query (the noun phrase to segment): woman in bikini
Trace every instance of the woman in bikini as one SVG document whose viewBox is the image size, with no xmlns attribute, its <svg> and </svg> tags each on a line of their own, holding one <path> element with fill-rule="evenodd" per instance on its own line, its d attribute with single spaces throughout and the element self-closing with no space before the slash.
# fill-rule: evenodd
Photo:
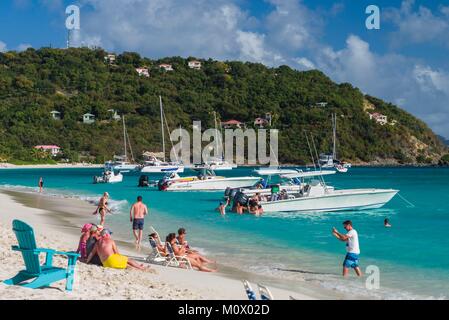
<svg viewBox="0 0 449 320">
<path fill-rule="evenodd" d="M 100 197 L 99 203 L 96 209 L 93 214 L 95 215 L 95 214 L 99 213 L 101 218 L 100 225 L 103 225 L 104 227 L 106 211 L 107 212 L 111 213 L 111 209 L 107 207 L 107 201 L 109 198 L 109 196 L 108 192 L 105 192 L 101 198 Z"/>
</svg>

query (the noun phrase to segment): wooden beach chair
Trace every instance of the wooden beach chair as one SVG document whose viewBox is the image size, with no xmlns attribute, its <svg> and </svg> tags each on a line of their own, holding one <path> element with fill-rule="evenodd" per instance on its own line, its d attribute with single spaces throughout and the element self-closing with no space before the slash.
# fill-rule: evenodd
<svg viewBox="0 0 449 320">
<path fill-rule="evenodd" d="M 21 271 L 14 277 L 3 282 L 8 285 L 20 285 L 20 286 L 34 289 L 49 286 L 51 283 L 66 279 L 66 290 L 71 291 L 73 286 L 74 274 L 76 264 L 79 254 L 67 252 L 61 252 L 50 249 L 37 248 L 33 229 L 27 224 L 19 220 L 13 220 L 13 230 L 16 236 L 18 242 L 18 246 L 12 246 L 12 250 L 21 252 L 25 265 L 26 269 Z M 65 255 L 68 259 L 68 264 L 67 268 L 53 267 L 53 255 Z M 45 263 L 41 266 L 39 259 L 40 253 L 46 253 L 46 258 Z M 30 282 L 24 282 L 31 279 L 35 279 Z"/>
</svg>

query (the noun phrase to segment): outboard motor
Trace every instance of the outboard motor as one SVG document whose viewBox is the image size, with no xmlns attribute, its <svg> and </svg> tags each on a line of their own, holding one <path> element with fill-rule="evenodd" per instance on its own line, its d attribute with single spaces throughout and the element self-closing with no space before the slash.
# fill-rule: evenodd
<svg viewBox="0 0 449 320">
<path fill-rule="evenodd" d="M 247 206 L 249 201 L 249 197 L 245 194 L 242 192 L 238 191 L 235 195 L 234 200 L 234 202 L 241 204 L 239 205 Z"/>
</svg>

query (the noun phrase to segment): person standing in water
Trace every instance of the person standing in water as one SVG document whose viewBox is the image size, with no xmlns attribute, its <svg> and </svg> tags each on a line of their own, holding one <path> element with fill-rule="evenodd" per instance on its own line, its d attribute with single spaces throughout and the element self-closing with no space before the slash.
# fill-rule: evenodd
<svg viewBox="0 0 449 320">
<path fill-rule="evenodd" d="M 338 232 L 336 228 L 333 228 L 332 233 L 337 239 L 341 241 L 346 242 L 346 249 L 347 253 L 344 260 L 343 265 L 343 277 L 348 276 L 349 268 L 353 268 L 358 276 L 361 277 L 362 273 L 359 264 L 359 257 L 360 251 L 357 231 L 353 228 L 352 224 L 353 223 L 349 220 L 343 222 L 344 229 L 348 232 L 346 234 L 342 234 Z"/>
<path fill-rule="evenodd" d="M 42 193 L 44 184 L 43 178 L 41 176 L 38 183 L 39 191 L 39 193 Z"/>
<path fill-rule="evenodd" d="M 391 225 L 388 218 L 387 217 L 384 221 L 384 227 L 389 228 L 391 227 Z"/>
<path fill-rule="evenodd" d="M 137 198 L 137 202 L 133 204 L 133 205 L 130 210 L 130 222 L 132 222 L 132 226 L 133 232 L 135 239 L 135 243 L 138 248 L 140 247 L 144 225 L 144 219 L 145 217 L 148 213 L 148 209 L 146 205 L 142 202 L 142 196 L 138 196 Z"/>
<path fill-rule="evenodd" d="M 106 212 L 111 212 L 111 209 L 107 207 L 107 202 L 109 198 L 109 193 L 107 192 L 105 192 L 101 198 L 100 197 L 99 203 L 96 209 L 93 213 L 94 215 L 98 213 L 99 213 L 101 218 L 100 225 L 105 225 L 105 218 Z"/>
</svg>

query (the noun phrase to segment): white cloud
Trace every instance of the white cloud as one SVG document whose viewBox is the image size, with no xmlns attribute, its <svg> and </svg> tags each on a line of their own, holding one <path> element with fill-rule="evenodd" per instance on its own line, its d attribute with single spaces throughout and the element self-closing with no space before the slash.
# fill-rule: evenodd
<svg viewBox="0 0 449 320">
<path fill-rule="evenodd" d="M 393 23 L 397 28 L 396 32 L 393 33 L 391 39 L 394 46 L 402 45 L 410 43 L 416 44 L 432 42 L 436 44 L 443 43 L 446 45 L 449 40 L 449 20 L 446 18 L 449 11 L 448 7 L 441 7 L 439 11 L 443 14 L 434 14 L 431 10 L 424 6 L 420 5 L 416 11 L 413 10 L 415 4 L 415 0 L 404 0 L 402 3 L 400 8 L 389 8 L 385 11 L 384 18 Z"/>
<path fill-rule="evenodd" d="M 0 42 L 0 52 L 4 52 L 7 51 L 7 47 L 6 43 L 5 43 L 1 41 Z"/>
<path fill-rule="evenodd" d="M 18 51 L 25 51 L 27 49 L 32 47 L 32 45 L 27 43 L 22 44 L 18 45 L 17 50 Z"/>
<path fill-rule="evenodd" d="M 314 63 L 308 59 L 304 57 L 299 58 L 295 59 L 296 64 L 299 66 L 298 70 L 308 70 L 315 69 L 316 67 Z"/>
</svg>

